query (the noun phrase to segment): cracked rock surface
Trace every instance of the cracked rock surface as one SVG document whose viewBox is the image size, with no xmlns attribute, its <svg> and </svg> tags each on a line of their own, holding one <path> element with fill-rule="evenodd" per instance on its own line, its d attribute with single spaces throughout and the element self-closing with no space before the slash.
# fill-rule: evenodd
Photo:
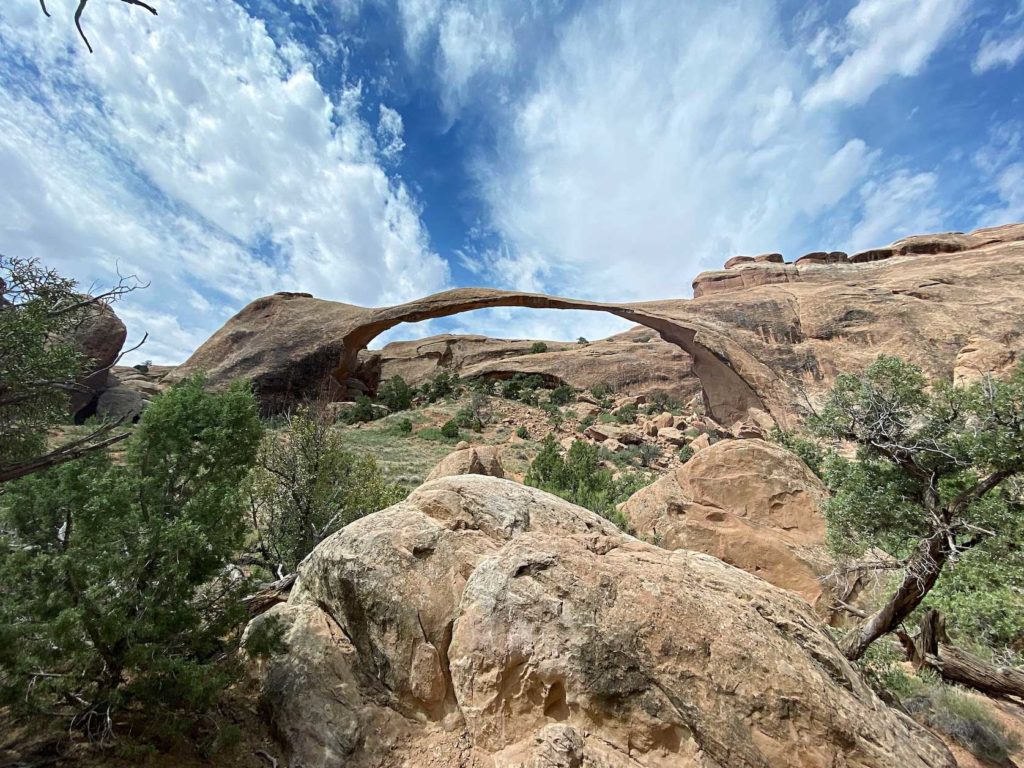
<svg viewBox="0 0 1024 768">
<path fill-rule="evenodd" d="M 253 621 L 282 621 L 288 650 L 262 663 L 260 672 L 265 703 L 293 763 L 312 768 L 335 766 L 455 766 L 474 767 L 692 766 L 730 768 L 782 766 L 952 768 L 953 758 L 929 733 L 878 700 L 832 642 L 824 626 L 803 600 L 707 555 L 662 549 L 628 536 L 597 515 L 543 492 L 500 478 L 464 474 L 428 482 L 401 503 L 353 523 L 322 543 L 305 561 L 289 600 Z"/>
</svg>

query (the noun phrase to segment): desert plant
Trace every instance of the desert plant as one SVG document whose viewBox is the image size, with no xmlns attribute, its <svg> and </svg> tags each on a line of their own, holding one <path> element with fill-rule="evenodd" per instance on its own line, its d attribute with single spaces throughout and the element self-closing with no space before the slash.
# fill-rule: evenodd
<svg viewBox="0 0 1024 768">
<path fill-rule="evenodd" d="M 581 346 L 585 346 L 589 344 L 589 342 L 585 337 L 581 336 L 577 338 L 577 344 Z"/>
<path fill-rule="evenodd" d="M 211 707 L 232 674 L 234 654 L 245 613 L 237 599 L 247 583 L 225 571 L 246 535 L 240 487 L 255 458 L 262 431 L 254 398 L 245 386 L 236 385 L 221 393 L 206 392 L 201 377 L 187 379 L 152 401 L 117 462 L 101 453 L 10 484 L 0 499 L 0 575 L 5 585 L 0 602 L 0 700 L 20 708 L 71 703 L 76 712 L 73 723 L 100 740 L 110 735 L 112 710 L 129 706 L 140 708 L 154 721 L 191 723 Z"/>
<path fill-rule="evenodd" d="M 413 422 L 408 418 L 404 418 L 395 423 L 395 427 L 399 434 L 408 435 L 412 433 L 413 429 Z"/>
<path fill-rule="evenodd" d="M 638 456 L 642 467 L 650 467 L 656 460 L 662 456 L 663 450 L 660 446 L 654 443 L 645 443 L 640 444 Z"/>
<path fill-rule="evenodd" d="M 528 439 L 530 435 L 528 429 L 525 425 L 519 425 L 516 430 L 516 434 L 519 438 L 524 439 Z"/>
<path fill-rule="evenodd" d="M 576 394 L 574 388 L 568 384 L 563 383 L 552 390 L 549 395 L 549 402 L 555 405 L 567 405 L 575 400 Z"/>
<path fill-rule="evenodd" d="M 379 410 L 374 408 L 373 402 L 367 395 L 359 395 L 354 402 L 338 412 L 338 420 L 346 424 L 353 424 L 369 422 L 379 418 L 382 414 Z"/>
<path fill-rule="evenodd" d="M 633 404 L 627 404 L 614 411 L 613 416 L 616 423 L 623 424 L 635 424 L 638 414 L 638 407 Z"/>
<path fill-rule="evenodd" d="M 688 445 L 685 445 L 679 448 L 678 455 L 677 453 L 680 462 L 685 464 L 687 462 L 693 457 L 694 451 L 692 447 Z"/>
<path fill-rule="evenodd" d="M 279 577 L 294 572 L 299 562 L 322 540 L 348 523 L 399 501 L 405 494 L 400 488 L 386 483 L 373 457 L 356 455 L 344 449 L 342 437 L 323 411 L 304 406 L 289 416 L 284 434 L 270 434 L 263 440 L 256 465 L 245 487 L 251 523 L 256 536 L 256 546 L 259 562 Z"/>
<path fill-rule="evenodd" d="M 459 424 L 453 419 L 444 423 L 440 429 L 440 433 L 445 439 L 452 440 L 456 439 L 460 436 Z"/>
<path fill-rule="evenodd" d="M 922 603 L 950 565 L 977 559 L 1019 572 L 1021 558 L 1002 561 L 1008 542 L 1017 550 L 1024 539 L 1024 506 L 1008 481 L 1024 471 L 1024 365 L 1005 383 L 988 377 L 966 388 L 939 381 L 929 388 L 920 369 L 895 357 L 880 356 L 861 376 L 840 375 L 820 413 L 809 422 L 818 438 L 854 443 L 858 448 L 857 462 L 832 453 L 824 460 L 822 474 L 833 495 L 824 506 L 830 545 L 841 554 L 861 555 L 874 546 L 884 549 L 904 569 L 898 584 L 879 609 L 858 623 L 840 642 L 845 654 L 855 660 L 876 640 L 897 627 Z"/>
<path fill-rule="evenodd" d="M 409 409 L 412 405 L 415 392 L 400 375 L 395 375 L 379 386 L 376 399 L 393 413 Z"/>
<path fill-rule="evenodd" d="M 542 341 L 535 341 L 531 346 L 529 352 L 532 354 L 544 353 L 548 351 L 548 347 L 546 343 Z"/>
</svg>

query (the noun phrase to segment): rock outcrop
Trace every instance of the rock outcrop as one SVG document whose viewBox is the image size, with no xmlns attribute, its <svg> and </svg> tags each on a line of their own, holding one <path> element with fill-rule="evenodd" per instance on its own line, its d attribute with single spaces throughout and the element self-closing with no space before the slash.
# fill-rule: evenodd
<svg viewBox="0 0 1024 768">
<path fill-rule="evenodd" d="M 496 446 L 482 445 L 467 447 L 454 451 L 442 459 L 433 469 L 426 478 L 427 482 L 443 477 L 473 474 L 502 478 L 506 475 L 500 460 L 499 451 Z"/>
<path fill-rule="evenodd" d="M 873 262 L 852 257 L 848 263 L 824 263 L 802 266 L 753 261 L 722 272 L 705 273 L 695 280 L 694 299 L 621 304 L 582 301 L 538 294 L 484 289 L 458 289 L 393 307 L 367 309 L 294 294 L 277 295 L 252 302 L 202 346 L 173 376 L 204 369 L 215 387 L 239 378 L 253 381 L 266 407 L 317 395 L 332 382 L 336 396 L 358 391 L 361 352 L 376 336 L 397 325 L 489 307 L 508 306 L 606 311 L 651 329 L 690 355 L 693 374 L 700 380 L 708 413 L 723 425 L 747 420 L 753 409 L 765 412 L 783 426 L 793 426 L 842 372 L 861 370 L 881 352 L 902 355 L 921 365 L 930 376 L 950 378 L 959 351 L 980 338 L 1002 343 L 1016 356 L 1024 345 L 1024 305 L 1019 299 L 1024 276 L 1024 223 L 954 236 L 924 236 L 896 242 Z M 964 249 L 949 253 L 953 239 Z"/>
<path fill-rule="evenodd" d="M 654 331 L 641 326 L 605 339 L 586 343 L 547 342 L 548 352 L 531 353 L 532 341 L 494 339 L 482 336 L 441 335 L 414 341 L 390 343 L 380 350 L 360 354 L 360 367 L 364 370 L 379 366 L 379 373 L 374 377 L 382 381 L 398 374 L 414 387 L 423 384 L 443 370 L 468 378 L 508 379 L 516 374 L 539 375 L 551 384 L 566 383 L 578 389 L 589 389 L 601 383 L 611 384 L 618 391 L 643 394 L 663 392 L 684 402 L 700 392 L 700 384 L 693 372 L 692 358 L 676 345 L 665 342 Z"/>
<path fill-rule="evenodd" d="M 270 621 L 279 622 L 289 650 L 264 662 L 261 677 L 265 700 L 292 763 L 314 768 L 330 766 L 598 766 L 738 768 L 856 766 L 863 768 L 953 768 L 952 757 L 929 733 L 878 700 L 802 600 L 704 554 L 660 549 L 623 534 L 602 518 L 546 493 L 497 478 L 467 475 L 428 482 L 402 503 L 352 523 L 321 544 L 303 563 L 290 599 L 252 622 L 249 636 Z"/>
<path fill-rule="evenodd" d="M 85 370 L 85 375 L 78 382 L 85 390 L 72 392 L 70 408 L 71 415 L 80 421 L 94 414 L 98 397 L 108 385 L 108 370 L 118 358 L 127 336 L 127 328 L 110 306 L 101 303 L 90 306 L 84 317 L 68 335 L 68 339 L 77 351 L 88 361 Z"/>
<path fill-rule="evenodd" d="M 798 457 L 781 447 L 758 439 L 722 440 L 696 453 L 689 462 L 634 494 L 620 508 L 638 537 L 670 549 L 686 549 L 707 553 L 803 597 L 824 616 L 829 618 L 836 585 L 823 584 L 820 579 L 831 572 L 835 565 L 825 549 L 825 523 L 819 507 L 828 495 L 823 484 Z"/>
</svg>

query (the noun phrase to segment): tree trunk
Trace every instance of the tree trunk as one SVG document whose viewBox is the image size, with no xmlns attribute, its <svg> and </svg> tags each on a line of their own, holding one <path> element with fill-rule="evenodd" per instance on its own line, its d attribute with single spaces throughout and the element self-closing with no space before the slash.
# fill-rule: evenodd
<svg viewBox="0 0 1024 768">
<path fill-rule="evenodd" d="M 936 672 L 946 681 L 972 688 L 990 696 L 999 697 L 1013 697 L 1024 700 L 1024 671 L 1015 668 L 995 666 L 974 655 L 952 646 L 945 632 L 944 620 L 937 611 L 929 609 L 922 616 L 919 635 L 912 638 L 901 632 L 900 639 L 915 669 L 927 668 Z"/>
<path fill-rule="evenodd" d="M 937 533 L 920 543 L 917 553 L 911 558 L 902 582 L 896 591 L 879 610 L 859 623 L 842 638 L 838 646 L 849 660 L 858 660 L 874 641 L 897 628 L 902 621 L 917 607 L 934 585 L 948 557 L 946 539 L 943 534 Z"/>
</svg>

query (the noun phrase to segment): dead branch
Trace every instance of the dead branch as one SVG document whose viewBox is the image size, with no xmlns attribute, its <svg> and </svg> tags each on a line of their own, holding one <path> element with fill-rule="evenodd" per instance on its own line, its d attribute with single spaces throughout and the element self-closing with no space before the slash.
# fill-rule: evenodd
<svg viewBox="0 0 1024 768">
<path fill-rule="evenodd" d="M 126 432 L 100 440 L 105 435 L 111 432 L 124 422 L 125 416 L 118 420 L 102 426 L 88 435 L 58 448 L 51 452 L 22 463 L 0 468 L 0 484 L 23 477 L 42 470 L 54 467 L 103 449 L 126 439 L 130 433 Z"/>
<path fill-rule="evenodd" d="M 81 37 L 85 43 L 90 53 L 94 52 L 92 47 L 82 27 L 81 18 L 89 0 L 80 0 L 74 17 L 76 26 Z M 149 11 L 153 15 L 158 15 L 157 10 L 141 0 L 119 0 L 122 2 L 129 5 L 137 6 Z M 44 0 L 40 0 L 43 9 L 47 16 Z"/>
</svg>

